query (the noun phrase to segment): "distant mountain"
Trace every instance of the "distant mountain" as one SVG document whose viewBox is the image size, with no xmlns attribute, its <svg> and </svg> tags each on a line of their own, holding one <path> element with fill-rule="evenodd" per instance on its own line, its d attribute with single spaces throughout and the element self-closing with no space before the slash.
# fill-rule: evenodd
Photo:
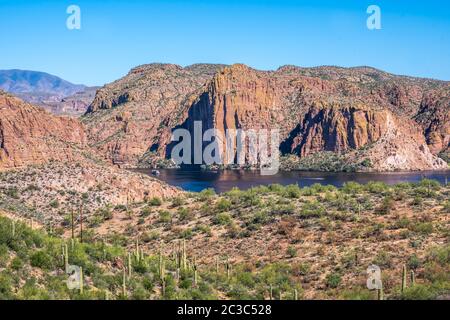
<svg viewBox="0 0 450 320">
<path fill-rule="evenodd" d="M 84 113 L 87 107 L 92 101 L 97 87 L 88 87 L 84 85 L 74 84 L 53 75 L 43 72 L 13 69 L 15 70 L 0 70 L 0 89 L 4 90 L 17 96 L 28 102 L 39 105 L 51 112 L 57 114 L 80 115 Z"/>
</svg>

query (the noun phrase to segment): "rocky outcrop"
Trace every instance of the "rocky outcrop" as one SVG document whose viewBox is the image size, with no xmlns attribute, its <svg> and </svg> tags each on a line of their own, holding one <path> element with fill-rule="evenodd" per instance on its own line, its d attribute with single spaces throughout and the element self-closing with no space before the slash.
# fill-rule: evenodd
<svg viewBox="0 0 450 320">
<path fill-rule="evenodd" d="M 448 153 L 450 148 L 450 86 L 447 86 L 446 88 L 429 92 L 424 97 L 421 103 L 420 109 L 415 119 L 418 123 L 422 125 L 426 139 L 431 151 L 435 154 L 444 153 Z"/>
<path fill-rule="evenodd" d="M 99 90 L 83 121 L 87 124 L 90 145 L 100 152 L 114 164 L 135 166 L 145 155 L 156 154 L 162 159 L 165 155 L 161 140 L 165 143 L 170 142 L 171 125 L 180 122 L 180 112 L 188 97 L 208 80 L 220 66 L 214 65 L 197 65 L 186 68 L 174 65 L 151 64 L 138 67 L 131 70 L 127 76 L 106 86 Z"/>
<path fill-rule="evenodd" d="M 57 117 L 50 114 L 42 109 L 38 108 L 8 94 L 0 92 L 0 168 L 7 168 L 24 166 L 32 164 L 37 164 L 46 163 L 50 161 L 68 161 L 80 159 L 80 148 L 84 147 L 86 143 L 86 138 L 83 126 L 78 120 L 62 117 Z"/>
<path fill-rule="evenodd" d="M 307 112 L 298 126 L 291 132 L 289 136 L 281 145 L 281 150 L 285 153 L 294 153 L 304 157 L 322 151 L 330 151 L 342 153 L 354 149 L 359 149 L 377 141 L 387 132 L 387 119 L 389 112 L 385 110 L 372 110 L 362 105 L 351 107 L 337 104 L 315 103 Z"/>
<path fill-rule="evenodd" d="M 279 129 L 282 141 L 280 148 L 282 152 L 296 154 L 302 157 L 321 151 L 331 151 L 342 154 L 347 154 L 357 162 L 366 158 L 372 163 L 372 170 L 411 170 L 440 169 L 448 167 L 430 152 L 427 141 L 434 152 L 447 143 L 449 135 L 445 125 L 429 131 L 439 131 L 439 142 L 426 132 L 432 121 L 423 120 L 423 129 L 410 119 L 429 119 L 417 116 L 423 112 L 427 94 L 438 88 L 444 88 L 447 84 L 441 81 L 395 76 L 369 67 L 351 68 L 324 67 L 316 68 L 301 68 L 293 66 L 284 66 L 275 71 L 258 71 L 241 64 L 230 66 L 196 67 L 192 69 L 171 65 L 150 65 L 135 68 L 124 78 L 100 90 L 84 119 L 89 129 L 89 139 L 97 149 L 113 162 L 135 166 L 150 154 L 157 158 L 168 158 L 172 147 L 170 140 L 171 131 L 176 128 L 186 128 L 192 132 L 194 121 L 202 121 L 203 129 L 215 128 L 224 134 L 227 129 Z M 447 120 L 448 110 L 447 106 L 438 108 L 444 115 L 432 117 Z M 394 128 L 387 127 L 395 124 Z"/>
</svg>

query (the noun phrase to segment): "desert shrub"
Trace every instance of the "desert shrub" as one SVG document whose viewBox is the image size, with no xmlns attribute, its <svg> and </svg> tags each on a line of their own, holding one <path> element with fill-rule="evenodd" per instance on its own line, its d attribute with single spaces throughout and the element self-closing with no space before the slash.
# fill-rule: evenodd
<svg viewBox="0 0 450 320">
<path fill-rule="evenodd" d="M 148 206 L 144 207 L 141 211 L 140 215 L 141 217 L 145 218 L 151 215 L 152 211 L 153 210 L 149 207 Z"/>
<path fill-rule="evenodd" d="M 171 222 L 172 219 L 171 214 L 170 212 L 165 210 L 161 210 L 159 213 L 159 222 L 162 223 L 167 223 Z"/>
<path fill-rule="evenodd" d="M 413 200 L 411 204 L 414 206 L 422 206 L 423 202 L 423 201 L 422 197 L 418 196 L 415 196 L 413 199 Z"/>
<path fill-rule="evenodd" d="M 363 186 L 360 184 L 356 182 L 350 181 L 343 184 L 342 191 L 343 192 L 347 194 L 351 194 L 353 195 L 361 193 L 363 190 Z"/>
<path fill-rule="evenodd" d="M 299 215 L 301 218 L 305 218 L 320 217 L 326 213 L 325 209 L 321 204 L 316 201 L 309 201 L 304 203 L 300 211 Z"/>
<path fill-rule="evenodd" d="M 148 203 L 151 207 L 152 206 L 158 206 L 162 205 L 162 201 L 161 199 L 157 197 L 154 197 L 152 198 L 148 201 Z"/>
<path fill-rule="evenodd" d="M 364 187 L 365 190 L 371 193 L 378 194 L 382 194 L 387 191 L 389 187 L 384 183 L 382 182 L 374 182 L 370 181 L 372 182 L 367 183 Z"/>
<path fill-rule="evenodd" d="M 407 287 L 404 292 L 400 295 L 399 299 L 410 300 L 430 300 L 435 298 L 437 293 L 433 291 L 431 287 L 426 285 L 416 284 L 415 286 L 411 287 Z"/>
<path fill-rule="evenodd" d="M 443 212 L 448 213 L 450 213 L 450 200 L 448 200 L 444 202 L 443 207 Z"/>
<path fill-rule="evenodd" d="M 287 256 L 291 258 L 293 258 L 297 256 L 297 251 L 295 247 L 293 246 L 288 246 L 288 247 L 286 251 Z"/>
<path fill-rule="evenodd" d="M 181 206 L 185 203 L 183 199 L 184 198 L 178 197 L 176 197 L 172 199 L 172 203 L 171 205 L 173 208 Z"/>
<path fill-rule="evenodd" d="M 389 214 L 391 212 L 395 205 L 395 203 L 392 197 L 390 196 L 385 196 L 383 199 L 382 204 L 381 202 L 380 206 L 375 209 L 375 213 L 383 215 L 385 214 Z"/>
<path fill-rule="evenodd" d="M 216 207 L 217 212 L 220 212 L 229 211 L 232 205 L 230 201 L 224 198 L 222 198 L 217 202 Z"/>
<path fill-rule="evenodd" d="M 20 199 L 19 192 L 17 188 L 15 187 L 10 187 L 6 189 L 4 193 L 8 196 L 14 199 Z"/>
<path fill-rule="evenodd" d="M 268 222 L 269 220 L 268 214 L 265 212 L 263 211 L 259 211 L 255 213 L 252 219 L 252 223 L 259 224 L 264 224 Z"/>
<path fill-rule="evenodd" d="M 414 254 L 410 256 L 408 260 L 407 265 L 409 269 L 414 269 L 414 270 L 420 267 L 421 263 L 421 262 L 417 255 L 415 254 Z"/>
<path fill-rule="evenodd" d="M 49 205 L 51 208 L 58 208 L 60 205 L 58 200 L 54 200 L 50 202 Z"/>
<path fill-rule="evenodd" d="M 302 192 L 299 186 L 297 185 L 287 185 L 289 186 L 285 187 L 284 192 L 285 197 L 290 198 L 298 198 L 301 196 Z"/>
<path fill-rule="evenodd" d="M 213 219 L 213 223 L 220 225 L 228 225 L 232 222 L 232 218 L 229 214 L 225 213 L 218 213 Z"/>
<path fill-rule="evenodd" d="M 157 240 L 161 237 L 160 236 L 159 232 L 154 230 L 155 231 L 145 232 L 141 237 L 142 241 L 147 242 L 149 242 L 153 240 Z"/>
<path fill-rule="evenodd" d="M 295 213 L 295 207 L 293 204 L 289 203 L 290 204 L 281 204 L 273 205 L 270 209 L 270 214 L 273 215 L 291 215 Z"/>
<path fill-rule="evenodd" d="M 0 272 L 0 300 L 4 300 L 11 299 L 13 298 L 13 294 L 12 290 L 13 286 L 13 281 L 11 277 L 5 272 Z"/>
<path fill-rule="evenodd" d="M 268 185 L 270 186 L 268 187 L 270 191 L 278 194 L 282 194 L 284 191 L 285 187 L 280 184 L 270 184 L 272 185 Z"/>
<path fill-rule="evenodd" d="M 325 281 L 326 279 L 326 283 L 327 287 L 332 288 L 337 288 L 340 284 L 342 280 L 341 275 L 338 273 L 334 272 L 327 274 Z"/>
<path fill-rule="evenodd" d="M 193 216 L 192 212 L 189 208 L 183 207 L 179 207 L 177 213 L 178 213 L 178 217 L 180 221 L 185 221 L 189 219 Z"/>
<path fill-rule="evenodd" d="M 30 263 L 32 266 L 40 268 L 46 270 L 51 270 L 54 264 L 52 257 L 44 250 L 40 250 L 33 253 L 30 257 Z"/>
<path fill-rule="evenodd" d="M 380 267 L 390 268 L 392 265 L 392 259 L 391 255 L 387 252 L 383 250 L 380 250 L 373 261 L 374 264 L 379 266 Z"/>
<path fill-rule="evenodd" d="M 344 289 L 340 295 L 342 299 L 347 300 L 374 300 L 375 298 L 374 292 L 367 289 L 356 288 L 356 289 L 345 290 Z"/>
<path fill-rule="evenodd" d="M 414 223 L 409 226 L 409 229 L 414 232 L 426 235 L 428 235 L 432 233 L 434 228 L 433 229 L 433 224 L 430 222 L 421 222 L 417 223 Z"/>
<path fill-rule="evenodd" d="M 205 201 L 216 195 L 214 189 L 210 188 L 206 189 L 205 189 L 198 193 L 198 199 L 201 201 Z"/>
</svg>

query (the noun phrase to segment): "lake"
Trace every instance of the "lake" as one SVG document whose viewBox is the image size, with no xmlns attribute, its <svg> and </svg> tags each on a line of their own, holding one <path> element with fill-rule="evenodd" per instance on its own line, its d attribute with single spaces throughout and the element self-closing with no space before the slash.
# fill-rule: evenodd
<svg viewBox="0 0 450 320">
<path fill-rule="evenodd" d="M 179 169 L 160 169 L 160 174 L 157 178 L 166 182 L 171 185 L 179 187 L 187 191 L 199 192 L 207 188 L 212 188 L 218 193 L 225 192 L 235 187 L 245 190 L 255 186 L 277 183 L 282 185 L 297 184 L 302 187 L 318 183 L 325 185 L 333 185 L 337 187 L 342 186 L 345 182 L 354 181 L 362 184 L 372 181 L 378 181 L 393 184 L 404 182 L 417 182 L 424 178 L 433 179 L 445 184 L 447 176 L 450 181 L 450 170 L 440 171 L 406 172 L 384 173 L 352 173 L 310 172 L 296 171 L 280 172 L 275 175 L 267 176 L 261 175 L 258 171 L 238 170 L 210 171 Z M 151 175 L 151 169 L 137 169 L 136 171 Z"/>
</svg>

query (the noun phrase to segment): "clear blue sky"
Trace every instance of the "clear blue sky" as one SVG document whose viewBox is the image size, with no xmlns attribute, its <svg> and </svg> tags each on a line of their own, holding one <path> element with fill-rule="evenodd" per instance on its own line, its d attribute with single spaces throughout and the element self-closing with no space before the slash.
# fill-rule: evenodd
<svg viewBox="0 0 450 320">
<path fill-rule="evenodd" d="M 136 65 L 153 62 L 166 62 L 187 65 L 200 62 L 232 64 L 238 61 L 259 69 L 273 69 L 286 64 L 305 66 L 330 65 L 348 66 L 369 65 L 394 73 L 450 80 L 450 1 L 375 0 L 305 1 L 264 0 L 258 1 L 242 0 L 218 1 L 133 1 L 57 0 L 49 1 L 0 0 L 0 69 L 18 68 L 49 72 L 75 83 L 91 85 L 101 85 L 121 77 Z M 366 26 L 367 8 L 371 4 L 379 5 L 382 13 L 382 30 L 369 31 Z M 80 6 L 82 30 L 71 30 L 66 29 L 66 9 L 71 3 Z"/>
</svg>

